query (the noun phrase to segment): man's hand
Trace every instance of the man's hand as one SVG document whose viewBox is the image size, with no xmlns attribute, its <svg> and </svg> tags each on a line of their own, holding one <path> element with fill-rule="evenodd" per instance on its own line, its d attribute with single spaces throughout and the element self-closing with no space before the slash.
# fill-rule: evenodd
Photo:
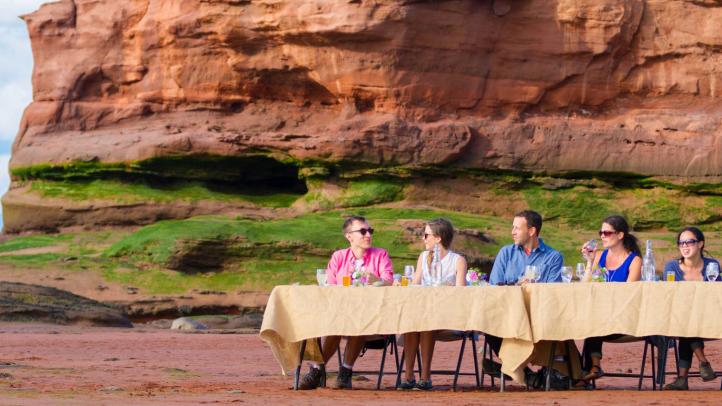
<svg viewBox="0 0 722 406">
<path fill-rule="evenodd" d="M 369 285 L 373 285 L 377 282 L 381 282 L 385 287 L 385 285 L 389 285 L 392 283 L 387 282 L 384 280 L 377 277 L 373 274 L 369 272 L 366 273 L 367 280 L 367 284 Z"/>
</svg>

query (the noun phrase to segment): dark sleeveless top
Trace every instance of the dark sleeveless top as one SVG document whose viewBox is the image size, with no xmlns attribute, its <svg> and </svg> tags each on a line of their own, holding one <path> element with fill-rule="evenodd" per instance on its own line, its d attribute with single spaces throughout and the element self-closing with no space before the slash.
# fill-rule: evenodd
<svg viewBox="0 0 722 406">
<path fill-rule="evenodd" d="M 607 282 L 626 282 L 628 278 L 629 274 L 629 268 L 633 260 L 636 256 L 635 252 L 631 252 L 627 257 L 623 263 L 615 270 L 607 269 Z M 608 249 L 605 249 L 602 253 L 599 262 L 599 267 L 606 267 L 606 260 Z"/>
</svg>

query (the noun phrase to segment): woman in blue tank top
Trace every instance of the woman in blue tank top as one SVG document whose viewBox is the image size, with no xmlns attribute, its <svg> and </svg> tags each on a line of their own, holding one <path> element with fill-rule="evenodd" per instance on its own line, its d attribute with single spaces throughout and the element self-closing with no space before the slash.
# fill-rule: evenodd
<svg viewBox="0 0 722 406">
<path fill-rule="evenodd" d="M 599 233 L 604 250 L 598 253 L 596 249 L 590 251 L 586 245 L 581 250 L 587 261 L 585 280 L 591 280 L 592 269 L 603 267 L 607 269 L 607 282 L 631 282 L 640 280 L 642 260 L 637 238 L 629 233 L 629 226 L 625 218 L 621 216 L 611 216 L 604 219 Z M 603 342 L 614 340 L 621 337 L 621 333 L 602 337 L 592 337 L 585 339 L 584 345 L 585 361 L 585 366 L 590 369 L 583 379 L 592 380 L 602 377 L 604 373 L 601 367 L 602 349 Z"/>
</svg>

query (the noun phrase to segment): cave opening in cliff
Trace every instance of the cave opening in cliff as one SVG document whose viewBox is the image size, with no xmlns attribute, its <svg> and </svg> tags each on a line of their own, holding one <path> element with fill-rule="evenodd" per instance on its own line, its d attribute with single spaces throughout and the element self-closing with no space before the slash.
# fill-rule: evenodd
<svg viewBox="0 0 722 406">
<path fill-rule="evenodd" d="M 299 176 L 299 167 L 293 163 L 282 162 L 273 158 L 261 155 L 237 156 L 218 156 L 202 155 L 200 156 L 171 156 L 154 158 L 140 162 L 136 165 L 136 169 L 128 174 L 132 177 L 136 177 L 140 174 L 146 174 L 144 181 L 156 187 L 171 187 L 178 182 L 202 182 L 208 189 L 219 192 L 231 194 L 238 193 L 252 195 L 263 195 L 279 193 L 286 193 L 302 195 L 307 192 L 306 184 Z"/>
</svg>

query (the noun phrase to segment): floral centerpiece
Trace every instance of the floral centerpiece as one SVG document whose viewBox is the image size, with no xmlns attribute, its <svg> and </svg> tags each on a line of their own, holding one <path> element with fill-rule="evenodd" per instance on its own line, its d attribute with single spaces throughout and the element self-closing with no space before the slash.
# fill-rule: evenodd
<svg viewBox="0 0 722 406">
<path fill-rule="evenodd" d="M 466 279 L 467 285 L 474 286 L 482 286 L 487 284 L 487 275 L 483 273 L 480 269 L 476 268 L 470 268 L 467 270 Z"/>
<path fill-rule="evenodd" d="M 366 275 L 365 270 L 363 267 L 353 272 L 351 276 L 353 286 L 365 286 L 368 282 L 368 278 Z"/>
<path fill-rule="evenodd" d="M 604 266 L 599 268 L 595 268 L 592 272 L 591 281 L 594 282 L 607 282 L 607 270 Z"/>
</svg>

